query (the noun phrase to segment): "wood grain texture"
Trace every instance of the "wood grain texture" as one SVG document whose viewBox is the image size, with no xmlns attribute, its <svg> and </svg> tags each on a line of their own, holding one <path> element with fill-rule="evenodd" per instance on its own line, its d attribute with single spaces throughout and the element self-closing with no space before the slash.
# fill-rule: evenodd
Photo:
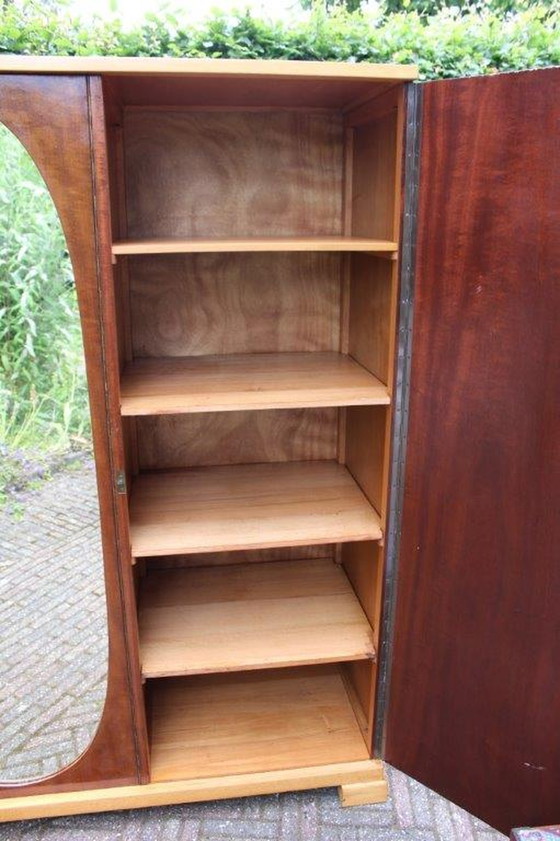
<svg viewBox="0 0 560 841">
<path fill-rule="evenodd" d="M 70 792 L 14 798 L 7 803 L 0 803 L 0 822 L 62 816 L 151 807 L 271 794 L 358 783 L 362 785 L 382 781 L 384 777 L 382 763 L 378 760 L 369 759 L 274 771 L 240 774 L 182 781 L 174 781 Z"/>
<path fill-rule="evenodd" d="M 396 251 L 398 244 L 395 240 L 370 238 L 329 236 L 319 237 L 272 237 L 260 236 L 253 238 L 197 238 L 185 239 L 180 237 L 127 240 L 116 241 L 112 247 L 113 254 L 118 255 L 197 253 L 290 252 L 378 252 L 390 254 Z"/>
<path fill-rule="evenodd" d="M 104 86 L 111 91 L 111 97 L 131 108 L 153 108 L 155 102 L 159 108 L 240 110 L 317 109 L 339 110 L 365 95 L 380 94 L 402 84 L 389 80 L 307 79 L 302 77 L 295 79 L 276 79 L 272 85 L 270 79 L 255 77 L 241 80 L 231 77 L 184 78 L 186 76 L 154 75 L 149 77 L 138 74 L 126 76 L 104 75 Z"/>
<path fill-rule="evenodd" d="M 152 747 L 152 778 L 154 782 L 278 770 L 368 759 L 368 754 L 339 674 L 336 667 L 288 669 L 233 675 L 218 675 L 157 681 L 153 690 Z"/>
<path fill-rule="evenodd" d="M 395 319 L 392 307 L 393 287 L 397 285 L 393 264 L 367 255 L 353 255 L 351 265 L 349 305 L 348 353 L 384 383 L 388 383 L 390 379 L 390 370 L 393 361 L 391 336 L 395 331 Z"/>
<path fill-rule="evenodd" d="M 340 560 L 344 570 L 372 627 L 374 646 L 377 651 L 380 642 L 381 620 L 381 611 L 383 591 L 384 563 L 384 548 L 380 544 L 365 541 L 345 544 L 341 547 Z M 376 664 L 361 662 L 347 663 L 345 667 L 346 678 L 358 700 L 361 713 L 363 734 L 368 748 L 372 750 L 372 741 L 375 711 L 375 695 L 377 675 Z"/>
<path fill-rule="evenodd" d="M 112 510 L 109 515 L 115 528 L 121 602 L 119 615 L 115 607 L 113 622 L 117 623 L 126 651 L 126 663 L 109 664 L 110 675 L 112 668 L 127 671 L 129 697 L 133 726 L 132 735 L 126 732 L 118 737 L 128 739 L 127 750 L 134 750 L 137 759 L 139 783 L 146 783 L 149 778 L 149 759 L 145 709 L 139 664 L 135 586 L 131 564 L 128 505 L 127 495 L 117 492 L 117 474 L 126 467 L 125 454 L 127 443 L 123 434 L 119 409 L 120 361 L 118 351 L 117 318 L 110 247 L 111 229 L 109 190 L 110 181 L 107 154 L 107 144 L 102 86 L 100 78 L 88 79 L 88 91 L 91 116 L 93 207 L 95 215 L 95 234 L 96 258 L 99 274 L 97 281 L 100 309 L 96 322 L 96 339 L 101 345 L 101 358 L 93 358 L 92 362 L 103 385 L 104 402 L 105 415 L 103 419 L 109 455 L 108 473 L 101 477 L 100 483 L 112 497 Z M 107 752 L 109 738 L 101 743 L 101 753 Z M 99 461 L 96 453 L 96 468 L 99 473 Z M 115 724 L 119 723 L 115 709 Z M 91 275 L 88 282 L 93 286 Z M 111 703 L 107 698 L 106 707 Z"/>
<path fill-rule="evenodd" d="M 560 196 L 558 126 L 560 118 L 560 70 L 554 69 L 484 78 L 428 83 L 424 89 L 421 176 L 409 433 L 396 626 L 386 759 L 506 833 L 512 826 L 548 824 L 557 820 L 560 785 L 560 753 L 555 735 L 560 717 L 560 566 L 557 559 L 560 542 L 560 283 Z"/>
<path fill-rule="evenodd" d="M 221 568 L 200 568 L 150 573 L 143 580 L 139 611 L 140 653 L 143 674 L 145 678 L 225 672 L 371 659 L 375 656 L 370 625 L 342 569 L 330 560 L 316 560 L 234 565 Z"/>
<path fill-rule="evenodd" d="M 116 103 L 111 102 L 102 86 L 106 136 L 106 155 L 109 172 L 109 193 L 102 198 L 108 203 L 111 222 L 112 241 L 127 236 L 126 195 L 124 176 L 124 156 L 122 122 L 122 108 Z M 115 316 L 113 320 L 117 336 L 120 374 L 126 364 L 132 360 L 131 311 L 130 302 L 130 281 L 127 258 L 122 258 L 117 262 L 111 256 L 113 281 Z M 122 421 L 121 426 L 124 448 L 124 463 L 127 485 L 138 471 L 136 425 L 133 418 Z"/>
<path fill-rule="evenodd" d="M 375 91 L 368 91 L 363 97 L 343 109 L 345 120 L 345 124 L 349 129 L 356 126 L 371 124 L 402 107 L 403 86 L 393 86 L 381 92 Z"/>
<path fill-rule="evenodd" d="M 371 503 L 380 514 L 384 514 L 385 489 L 385 474 L 384 465 L 387 448 L 387 409 L 383 407 L 351 407 L 346 410 L 345 450 L 345 464 Z"/>
<path fill-rule="evenodd" d="M 374 803 L 384 803 L 389 795 L 389 789 L 387 784 L 387 780 L 384 778 L 367 783 L 348 783 L 339 787 L 338 794 L 341 806 L 367 806 Z"/>
<path fill-rule="evenodd" d="M 138 723 L 133 705 L 136 689 L 132 682 L 126 630 L 127 573 L 130 565 L 121 566 L 122 534 L 116 518 L 112 455 L 115 448 L 114 394 L 105 381 L 104 370 L 114 357 L 111 339 L 101 328 L 102 321 L 111 310 L 111 293 L 105 270 L 110 253 L 99 247 L 98 232 L 107 221 L 102 203 L 94 204 L 94 190 L 105 190 L 103 123 L 99 121 L 99 105 L 96 81 L 82 78 L 54 78 L 12 75 L 0 77 L 0 121 L 18 137 L 29 152 L 46 182 L 58 212 L 67 242 L 74 272 L 83 336 L 92 420 L 92 436 L 96 456 L 107 603 L 109 647 L 107 702 L 96 734 L 91 745 L 71 766 L 39 782 L 0 788 L 0 796 L 8 798 L 25 794 L 139 781 L 139 746 L 135 741 Z M 68 178 L 70 160 L 72 179 Z"/>
<path fill-rule="evenodd" d="M 380 79 L 394 81 L 415 79 L 418 75 L 417 69 L 412 65 L 385 63 L 362 63 L 356 64 L 339 62 L 271 60 L 261 61 L 238 59 L 218 59 L 198 58 L 86 56 L 75 57 L 61 56 L 27 56 L 3 55 L 0 62 L 0 72 L 83 74 L 116 75 L 123 76 L 133 75 L 150 76 L 161 74 L 167 76 L 187 76 L 198 77 L 197 81 L 212 76 L 218 76 L 221 83 L 229 77 L 245 80 L 254 77 L 268 79 L 291 79 L 332 80 L 342 79 L 374 81 Z"/>
<path fill-rule="evenodd" d="M 241 549 L 304 545 L 381 538 L 379 518 L 344 467 L 334 461 L 199 468 L 181 472 L 167 472 L 140 475 L 133 485 L 130 507 L 132 554 L 136 557 Z"/>
<path fill-rule="evenodd" d="M 211 354 L 322 351 L 338 351 L 340 304 L 340 258 L 331 254 L 242 254 L 129 258 L 131 278 L 132 341 L 134 357 L 194 356 Z"/>
<path fill-rule="evenodd" d="M 378 638 L 380 626 L 380 603 L 382 583 L 383 561 L 382 549 L 378 543 L 364 541 L 343 545 L 341 552 L 341 559 L 344 570 L 374 631 L 375 637 Z"/>
<path fill-rule="evenodd" d="M 181 358 L 137 359 L 125 369 L 121 382 L 121 410 L 123 415 L 177 414 L 183 412 L 220 412 L 253 409 L 270 409 L 388 404 L 389 400 L 386 387 L 372 374 L 352 359 L 342 354 L 327 353 L 309 353 L 230 355 Z"/>
<path fill-rule="evenodd" d="M 384 776 L 382 779 L 372 781 L 364 783 L 353 783 L 345 784 L 339 787 L 339 793 L 340 805 L 343 807 L 348 807 L 374 804 L 386 801 L 388 796 L 388 783 Z"/>
<path fill-rule="evenodd" d="M 399 140 L 397 133 L 398 112 L 396 109 L 373 123 L 354 128 L 353 148 L 352 235 L 358 237 L 371 237 L 383 240 L 397 240 L 398 230 L 395 223 L 395 208 L 396 194 L 400 185 L 396 178 L 401 166 L 398 160 Z"/>
<path fill-rule="evenodd" d="M 248 550 L 242 550 L 212 553 L 191 553 L 187 555 L 159 556 L 148 560 L 148 566 L 150 570 L 187 568 L 205 566 L 221 566 L 235 564 L 259 563 L 286 560 L 334 559 L 334 545 L 318 545 Z"/>
<path fill-rule="evenodd" d="M 177 238 L 193 241 L 188 249 L 215 250 L 212 239 L 239 238 L 237 248 L 250 251 L 251 240 L 261 237 L 311 237 L 336 236 L 342 233 L 341 204 L 343 137 L 341 117 L 335 113 L 296 111 L 259 112 L 217 111 L 155 111 L 137 109 L 124 111 L 124 135 L 126 166 L 128 237 L 132 239 Z M 219 250 L 229 250 L 225 244 Z"/>
<path fill-rule="evenodd" d="M 306 409 L 257 412 L 253 411 L 147 417 L 138 418 L 137 424 L 139 465 L 141 470 L 180 468 L 219 465 L 268 462 L 327 460 L 336 458 L 337 430 L 337 409 Z"/>
</svg>

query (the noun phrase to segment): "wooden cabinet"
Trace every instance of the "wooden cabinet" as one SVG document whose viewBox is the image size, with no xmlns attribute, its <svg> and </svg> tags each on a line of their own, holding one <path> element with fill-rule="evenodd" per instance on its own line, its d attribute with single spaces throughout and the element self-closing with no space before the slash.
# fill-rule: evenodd
<svg viewBox="0 0 560 841">
<path fill-rule="evenodd" d="M 267 73 L 268 65 L 252 65 L 253 76 L 240 76 L 234 64 L 214 64 L 222 73 L 212 80 L 190 71 L 172 79 L 166 74 L 117 76 L 104 80 L 117 330 L 131 553 L 138 594 L 139 661 L 148 707 L 148 775 L 151 783 L 195 780 L 213 796 L 227 795 L 232 774 L 241 792 L 250 793 L 257 777 L 262 790 L 292 787 L 307 786 L 310 769 L 333 775 L 347 799 L 374 801 L 387 795 L 381 767 L 371 756 L 383 554 L 380 546 L 385 520 L 397 286 L 397 262 L 404 78 L 416 75 L 409 68 L 344 69 L 336 83 L 312 72 L 299 77 Z M 384 98 L 380 113 L 371 103 Z"/>
<path fill-rule="evenodd" d="M 518 546 L 510 541 L 513 568 L 485 555 L 489 575 L 465 564 L 484 527 L 467 516 L 480 476 L 490 498 L 506 467 L 493 474 L 494 420 L 532 380 L 535 397 L 558 380 L 548 336 L 538 340 L 547 382 L 529 348 L 520 384 L 499 347 L 515 347 L 519 310 L 499 284 L 520 295 L 519 230 L 528 214 L 543 256 L 537 271 L 543 306 L 529 302 L 527 336 L 537 336 L 559 307 L 558 290 L 547 278 L 553 249 L 540 238 L 554 209 L 553 191 L 541 173 L 554 148 L 534 127 L 514 142 L 518 100 L 535 108 L 559 88 L 557 71 L 428 85 L 423 104 L 413 67 L 160 59 L 4 59 L 0 63 L 3 98 L 0 119 L 37 149 L 43 124 L 69 144 L 65 165 L 55 170 L 56 142 L 42 166 L 66 224 L 74 263 L 91 262 L 77 278 L 94 401 L 108 583 L 110 650 L 109 702 L 94 744 L 75 765 L 50 780 L 3 790 L 2 818 L 71 813 L 339 785 L 343 804 L 373 803 L 386 797 L 383 756 L 498 825 L 552 821 L 548 780 L 536 782 L 543 814 L 520 819 L 505 794 L 494 809 L 481 784 L 470 797 L 477 761 L 490 762 L 488 777 L 504 779 L 500 751 L 489 732 L 474 749 L 476 722 L 463 704 L 478 679 L 494 710 L 493 657 L 503 657 L 512 638 L 497 631 L 482 672 L 474 658 L 463 676 L 460 652 L 484 638 L 484 624 L 470 623 L 471 603 L 461 603 L 460 575 L 471 601 L 476 579 L 493 600 L 487 609 L 516 611 L 505 581 L 520 580 Z M 78 224 L 67 197 L 80 190 L 80 177 L 91 198 L 81 212 L 90 229 Z M 493 114 L 504 135 L 500 150 L 476 118 Z M 511 428 L 518 456 L 532 448 L 536 432 Z M 560 585 L 547 549 L 538 575 Z M 418 282 L 411 378 L 412 279 Z M 538 472 L 549 493 L 558 478 L 556 467 Z M 551 423 L 542 421 L 542 442 L 559 441 Z M 550 687 L 550 664 L 541 662 L 537 681 Z M 532 621 L 533 641 L 545 640 L 544 624 Z M 519 168 L 532 151 L 533 180 Z M 115 737 L 128 745 L 119 768 Z M 497 540 L 509 526 L 505 514 L 496 524 Z M 456 734 L 463 719 L 471 747 Z M 494 367 L 481 385 L 483 360 Z M 528 406 L 511 412 L 522 425 Z M 67 165 L 79 150 L 84 163 Z M 516 470 L 512 451 L 503 463 Z M 485 205 L 492 186 L 495 208 Z M 397 559 L 401 570 L 396 608 Z"/>
</svg>

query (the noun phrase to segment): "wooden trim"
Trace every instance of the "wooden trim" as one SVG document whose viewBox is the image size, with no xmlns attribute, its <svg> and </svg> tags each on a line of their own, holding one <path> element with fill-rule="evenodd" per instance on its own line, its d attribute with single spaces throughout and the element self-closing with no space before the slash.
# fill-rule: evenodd
<svg viewBox="0 0 560 841">
<path fill-rule="evenodd" d="M 218 76 L 222 77 L 286 79 L 301 78 L 320 80 L 406 81 L 418 78 L 418 69 L 412 65 L 327 62 L 313 62 L 277 60 L 171 58 L 103 57 L 96 56 L 72 57 L 46 56 L 4 56 L 0 60 L 0 72 L 67 74 L 137 75 L 174 75 L 196 77 Z"/>
<path fill-rule="evenodd" d="M 0 822 L 39 818 L 43 818 L 187 803 L 303 790 L 333 786 L 346 786 L 352 784 L 371 785 L 383 780 L 383 764 L 377 760 L 360 761 L 260 773 L 242 774 L 206 779 L 158 783 L 14 798 L 0 804 Z"/>
<path fill-rule="evenodd" d="M 149 760 L 146 724 L 138 650 L 137 612 L 131 561 L 127 495 L 116 493 L 115 478 L 117 471 L 124 470 L 125 462 L 123 434 L 120 416 L 120 366 L 116 328 L 117 324 L 111 258 L 111 214 L 109 200 L 109 176 L 102 87 L 101 78 L 87 79 L 91 126 L 93 187 L 95 198 L 95 225 L 101 308 L 100 319 L 104 356 L 103 366 L 107 412 L 107 426 L 112 474 L 111 488 L 118 545 L 119 581 L 123 610 L 123 634 L 127 652 L 127 667 L 132 715 L 134 722 L 133 738 L 136 749 L 140 781 L 147 781 L 149 774 Z"/>
</svg>

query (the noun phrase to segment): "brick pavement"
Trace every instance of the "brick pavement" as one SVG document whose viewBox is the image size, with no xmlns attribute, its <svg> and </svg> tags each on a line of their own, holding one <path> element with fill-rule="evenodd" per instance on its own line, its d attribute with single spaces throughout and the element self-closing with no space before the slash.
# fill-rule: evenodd
<svg viewBox="0 0 560 841">
<path fill-rule="evenodd" d="M 8 780 L 32 778 L 49 774 L 68 764 L 87 747 L 96 728 L 105 694 L 107 646 L 103 578 L 95 480 L 92 463 L 81 461 L 74 470 L 67 470 L 41 485 L 41 490 L 21 493 L 14 499 L 16 514 L 0 509 L 0 734 L 0 779 Z"/>
<path fill-rule="evenodd" d="M 106 644 L 99 536 L 96 524 L 97 505 L 92 464 L 86 462 L 78 470 L 66 471 L 20 499 L 24 509 L 21 518 L 0 511 L 0 766 L 2 779 L 27 778 L 51 772 L 74 758 L 87 746 L 98 720 L 104 696 Z M 341 810 L 335 789 L 180 806 L 0 825 L 0 841 L 110 841 L 257 841 L 262 838 L 277 841 L 504 841 L 501 834 L 396 770 L 388 767 L 391 797 L 386 804 Z"/>
</svg>

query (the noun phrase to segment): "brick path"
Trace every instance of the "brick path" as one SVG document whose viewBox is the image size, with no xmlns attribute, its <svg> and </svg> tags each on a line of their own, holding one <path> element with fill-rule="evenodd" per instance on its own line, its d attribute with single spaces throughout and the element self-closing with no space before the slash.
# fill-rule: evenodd
<svg viewBox="0 0 560 841">
<path fill-rule="evenodd" d="M 73 761 L 88 745 L 96 728 L 104 698 L 106 675 L 106 646 L 104 592 L 95 479 L 92 465 L 89 461 L 42 484 L 40 491 L 28 492 L 16 498 L 16 516 L 3 509 L 0 514 L 0 779 L 8 780 L 36 778 L 53 772 Z"/>
<path fill-rule="evenodd" d="M 104 697 L 106 643 L 96 498 L 92 465 L 88 463 L 78 470 L 66 471 L 24 497 L 21 519 L 0 511 L 0 767 L 3 780 L 30 777 L 49 773 L 73 759 L 86 747 L 96 727 Z M 502 835 L 398 771 L 388 767 L 391 796 L 386 804 L 341 810 L 335 789 L 183 806 L 5 824 L 0 827 L 0 841 L 174 841 L 256 841 L 263 838 L 278 841 L 504 841 Z"/>
</svg>

